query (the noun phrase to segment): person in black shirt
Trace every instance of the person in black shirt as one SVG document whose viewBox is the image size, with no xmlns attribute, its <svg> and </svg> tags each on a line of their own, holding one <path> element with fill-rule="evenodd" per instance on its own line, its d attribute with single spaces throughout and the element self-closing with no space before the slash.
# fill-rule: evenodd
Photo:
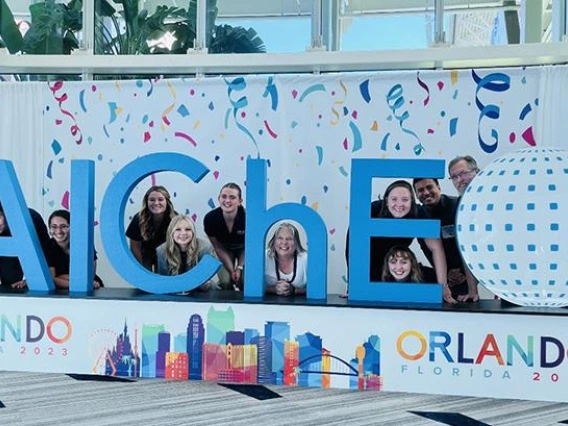
<svg viewBox="0 0 568 426">
<path fill-rule="evenodd" d="M 166 231 L 171 220 L 176 213 L 172 203 L 170 195 L 166 188 L 162 186 L 153 186 L 148 189 L 143 198 L 142 207 L 140 211 L 134 215 L 126 231 L 126 235 L 130 240 L 130 248 L 136 259 L 147 269 L 154 272 L 156 268 L 156 248 L 166 241 Z"/>
<path fill-rule="evenodd" d="M 51 273 L 56 287 L 60 289 L 69 289 L 70 253 L 70 212 L 66 210 L 56 210 L 49 216 L 48 220 L 49 230 L 52 236 L 49 247 L 46 253 L 47 261 Z M 103 286 L 101 279 L 95 273 L 93 284 L 94 290 Z M 94 265 L 94 271 L 96 271 L 96 254 L 95 252 Z"/>
<path fill-rule="evenodd" d="M 10 286 L 14 288 L 23 288 L 27 286 L 19 259 L 16 257 L 0 256 L 0 284 L 3 286 Z M 49 236 L 44 222 L 40 214 L 36 211 L 30 208 L 29 212 L 44 255 L 49 245 Z M 10 230 L 4 214 L 3 206 L 0 203 L 0 237 L 5 236 L 11 236 Z"/>
<path fill-rule="evenodd" d="M 206 214 L 203 221 L 204 229 L 216 251 L 218 257 L 222 262 L 226 272 L 220 274 L 221 278 L 221 284 L 225 286 L 230 285 L 235 286 L 239 289 L 243 289 L 243 275 L 244 261 L 245 223 L 246 221 L 245 210 L 242 205 L 242 195 L 240 187 L 234 183 L 228 183 L 222 187 L 218 200 L 221 206 Z M 228 278 L 224 277 L 228 274 Z"/>
<path fill-rule="evenodd" d="M 476 300 L 475 298 L 467 297 L 469 289 L 464 263 L 461 257 L 456 238 L 455 223 L 456 216 L 459 203 L 459 198 L 442 194 L 438 180 L 434 178 L 414 178 L 413 184 L 417 197 L 422 203 L 429 218 L 440 220 L 441 234 L 448 270 L 448 283 L 452 292 L 453 297 L 461 301 L 469 299 Z M 431 263 L 431 251 L 421 242 L 421 247 L 426 257 Z"/>
</svg>

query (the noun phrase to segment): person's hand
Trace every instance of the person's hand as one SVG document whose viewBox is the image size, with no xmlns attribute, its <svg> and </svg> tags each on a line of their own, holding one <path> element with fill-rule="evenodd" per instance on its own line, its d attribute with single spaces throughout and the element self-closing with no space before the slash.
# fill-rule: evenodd
<svg viewBox="0 0 568 426">
<path fill-rule="evenodd" d="M 292 287 L 289 282 L 284 280 L 281 280 L 276 283 L 276 294 L 280 296 L 287 296 L 291 295 Z"/>
<path fill-rule="evenodd" d="M 443 285 L 443 299 L 446 303 L 455 304 L 458 302 L 452 297 L 451 291 L 448 285 Z"/>
<path fill-rule="evenodd" d="M 450 269 L 448 272 L 448 285 L 451 287 L 461 284 L 466 280 L 466 276 L 463 274 L 459 268 L 454 268 L 456 269 Z"/>
<path fill-rule="evenodd" d="M 206 281 L 205 283 L 198 287 L 199 291 L 201 291 L 205 292 L 209 290 L 211 286 L 211 281 Z"/>
<path fill-rule="evenodd" d="M 470 302 L 475 302 L 479 301 L 479 294 L 476 292 L 470 292 L 467 294 L 458 296 L 458 301 L 463 302 L 472 301 Z"/>
<path fill-rule="evenodd" d="M 12 284 L 11 287 L 17 289 L 22 289 L 27 287 L 27 283 L 25 279 L 23 279 L 19 281 Z"/>
<path fill-rule="evenodd" d="M 231 278 L 233 282 L 237 283 L 241 280 L 242 274 L 242 270 L 238 268 L 235 268 L 231 274 Z"/>
</svg>

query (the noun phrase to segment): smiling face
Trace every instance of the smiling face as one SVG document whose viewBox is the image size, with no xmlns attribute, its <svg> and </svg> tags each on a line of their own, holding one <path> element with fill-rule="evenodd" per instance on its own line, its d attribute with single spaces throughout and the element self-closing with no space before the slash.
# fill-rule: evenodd
<svg viewBox="0 0 568 426">
<path fill-rule="evenodd" d="M 173 231 L 172 237 L 175 243 L 179 246 L 181 251 L 186 251 L 192 241 L 194 237 L 194 229 L 192 224 L 186 220 L 180 220 L 176 225 Z"/>
<path fill-rule="evenodd" d="M 162 215 L 165 213 L 167 206 L 167 201 L 165 195 L 158 191 L 153 191 L 148 194 L 147 205 L 148 209 L 152 215 Z"/>
<path fill-rule="evenodd" d="M 441 195 L 441 190 L 438 184 L 432 179 L 423 179 L 418 181 L 414 186 L 418 200 L 424 205 L 428 207 L 434 207 L 439 203 Z"/>
<path fill-rule="evenodd" d="M 399 253 L 394 253 L 396 254 L 388 259 L 388 268 L 390 273 L 394 278 L 397 282 L 406 280 L 410 274 L 411 270 L 411 260 L 405 257 Z"/>
<path fill-rule="evenodd" d="M 283 226 L 278 232 L 275 238 L 274 243 L 274 250 L 278 257 L 292 256 L 296 252 L 296 247 L 294 235 L 292 230 Z"/>
<path fill-rule="evenodd" d="M 70 238 L 70 228 L 69 224 L 67 220 L 59 216 L 55 216 L 51 218 L 49 225 L 49 230 L 53 238 L 59 246 L 64 247 L 68 247 Z"/>
<path fill-rule="evenodd" d="M 218 198 L 222 211 L 227 214 L 235 213 L 242 202 L 241 196 L 239 190 L 232 188 L 226 187 L 222 189 L 220 194 Z"/>
<path fill-rule="evenodd" d="M 463 195 L 469 184 L 474 179 L 477 174 L 477 170 L 472 170 L 469 164 L 464 160 L 460 160 L 453 165 L 449 171 L 450 179 L 460 195 Z"/>
<path fill-rule="evenodd" d="M 392 189 L 387 197 L 387 206 L 389 211 L 394 218 L 401 218 L 409 213 L 412 205 L 412 195 L 408 189 L 404 187 L 396 187 Z"/>
</svg>

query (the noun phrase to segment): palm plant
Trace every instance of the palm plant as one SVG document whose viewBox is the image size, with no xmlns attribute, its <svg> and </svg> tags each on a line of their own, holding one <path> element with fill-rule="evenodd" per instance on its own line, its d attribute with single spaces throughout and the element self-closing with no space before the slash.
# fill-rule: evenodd
<svg viewBox="0 0 568 426">
<path fill-rule="evenodd" d="M 197 17 L 197 0 L 189 0 L 187 9 L 176 7 L 158 6 L 152 15 L 145 9 L 139 9 L 138 0 L 111 0 L 116 4 L 122 5 L 122 11 L 117 12 L 108 0 L 97 0 L 96 5 L 96 13 L 95 52 L 101 54 L 136 54 L 159 53 L 184 54 L 193 47 L 196 36 L 195 24 Z M 216 0 L 208 0 L 206 15 L 206 34 L 207 44 L 211 53 L 260 53 L 266 51 L 263 41 L 254 29 L 246 29 L 242 27 L 233 27 L 229 25 L 215 25 L 218 11 Z M 152 42 L 162 39 L 165 35 L 170 35 L 173 41 L 171 46 L 152 45 Z M 120 26 L 123 21 L 125 26 Z"/>
<path fill-rule="evenodd" d="M 79 47 L 78 41 L 75 34 L 82 29 L 82 0 L 71 0 L 68 4 L 58 3 L 54 0 L 46 0 L 42 2 L 31 4 L 29 8 L 31 19 L 28 23 L 29 28 L 23 37 L 10 9 L 5 0 L 0 0 L 0 36 L 4 44 L 10 53 L 35 54 L 70 54 L 72 50 Z"/>
</svg>

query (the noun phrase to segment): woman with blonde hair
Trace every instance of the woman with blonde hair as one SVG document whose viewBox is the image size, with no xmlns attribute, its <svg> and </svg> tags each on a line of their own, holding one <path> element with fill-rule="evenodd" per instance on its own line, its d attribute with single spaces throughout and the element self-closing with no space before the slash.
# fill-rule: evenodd
<svg viewBox="0 0 568 426">
<path fill-rule="evenodd" d="M 268 244 L 268 249 L 265 258 L 265 277 L 266 293 L 282 296 L 290 296 L 296 294 L 305 294 L 307 281 L 307 252 L 301 242 L 298 229 L 291 223 L 284 222 L 279 225 Z"/>
<path fill-rule="evenodd" d="M 166 188 L 162 186 L 153 186 L 146 191 L 143 198 L 141 210 L 134 215 L 126 231 L 126 235 L 130 241 L 130 249 L 137 260 L 148 270 L 153 271 L 156 269 L 156 248 L 166 241 L 166 231 L 171 220 L 176 215 L 171 199 L 170 195 Z"/>
<path fill-rule="evenodd" d="M 190 270 L 207 254 L 215 256 L 215 251 L 212 246 L 208 242 L 197 237 L 195 228 L 195 224 L 190 217 L 183 215 L 177 215 L 171 221 L 167 229 L 166 242 L 160 245 L 156 250 L 157 258 L 157 273 L 161 275 L 180 275 Z M 198 290 L 207 291 L 212 284 L 216 286 L 217 278 L 215 274 L 213 278 L 200 286 Z"/>
</svg>

